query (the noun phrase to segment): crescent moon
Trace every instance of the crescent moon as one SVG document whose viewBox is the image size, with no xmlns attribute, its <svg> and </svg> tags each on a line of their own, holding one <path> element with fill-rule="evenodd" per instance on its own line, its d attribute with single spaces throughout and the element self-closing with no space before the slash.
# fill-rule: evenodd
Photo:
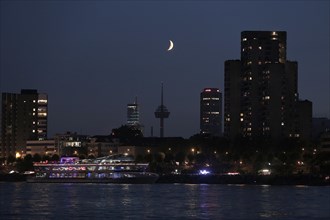
<svg viewBox="0 0 330 220">
<path fill-rule="evenodd" d="M 167 51 L 171 51 L 173 49 L 174 45 L 173 41 L 169 40 L 170 44 L 168 49 L 167 50 Z"/>
</svg>

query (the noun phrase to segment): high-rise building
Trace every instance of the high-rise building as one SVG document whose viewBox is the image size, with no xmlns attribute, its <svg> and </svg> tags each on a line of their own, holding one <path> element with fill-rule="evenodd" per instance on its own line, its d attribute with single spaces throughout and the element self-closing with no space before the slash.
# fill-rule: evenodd
<svg viewBox="0 0 330 220">
<path fill-rule="evenodd" d="M 144 127 L 140 122 L 139 104 L 137 102 L 137 98 L 135 98 L 135 102 L 131 104 L 127 104 L 127 120 L 126 125 L 130 127 L 132 129 L 138 130 L 143 134 Z"/>
<path fill-rule="evenodd" d="M 47 94 L 38 93 L 37 90 L 21 90 L 21 94 L 7 93 L 2 93 L 2 110 L 1 133 L 1 157 L 7 157 L 10 155 L 14 156 L 17 154 L 25 154 L 26 148 L 26 140 L 42 140 L 47 139 L 47 129 L 48 99 Z"/>
<path fill-rule="evenodd" d="M 276 139 L 287 137 L 300 137 L 302 133 L 299 128 L 299 102 L 297 79 L 297 72 L 298 66 L 297 62 L 286 60 L 286 32 L 282 31 L 245 31 L 241 33 L 241 60 L 229 60 L 225 62 L 225 105 L 224 109 L 225 113 L 224 118 L 225 135 L 230 138 L 241 137 L 268 137 Z M 311 105 L 304 105 L 304 108 L 311 108 Z M 311 112 L 311 110 L 304 109 L 304 112 Z M 309 129 L 304 128 L 306 132 Z"/>
<path fill-rule="evenodd" d="M 139 107 L 138 103 L 137 102 L 137 98 L 136 98 L 134 103 L 132 104 L 127 104 L 127 125 L 130 126 L 139 126 L 140 124 Z"/>
<path fill-rule="evenodd" d="M 325 117 L 314 117 L 316 118 L 312 118 L 312 139 L 314 140 L 318 140 L 324 132 L 325 133 L 330 132 L 330 119 Z"/>
<path fill-rule="evenodd" d="M 312 114 L 312 102 L 307 100 L 299 100 L 297 104 L 297 112 L 298 120 L 297 118 L 298 127 L 297 125 L 299 135 L 306 140 L 311 140 L 312 138 L 313 119 Z"/>
<path fill-rule="evenodd" d="M 222 113 L 221 109 L 222 103 L 222 94 L 221 94 L 219 89 L 215 88 L 206 88 L 201 92 L 200 97 L 200 132 L 202 135 L 221 136 L 222 134 L 222 125 L 221 121 L 222 117 Z"/>
</svg>

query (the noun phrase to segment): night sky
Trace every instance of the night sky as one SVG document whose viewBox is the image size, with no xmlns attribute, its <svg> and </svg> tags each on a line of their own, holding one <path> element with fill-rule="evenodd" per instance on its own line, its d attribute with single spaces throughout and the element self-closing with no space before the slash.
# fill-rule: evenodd
<svg viewBox="0 0 330 220">
<path fill-rule="evenodd" d="M 232 1 L 177 1 L 1 1 L 0 22 L 1 59 L 0 86 L 1 92 L 19 93 L 21 89 L 36 89 L 40 92 L 48 93 L 49 103 L 49 136 L 67 131 L 75 131 L 85 134 L 109 134 L 112 129 L 126 123 L 126 105 L 134 101 L 137 95 L 140 106 L 141 120 L 145 127 L 145 136 L 150 136 L 150 127 L 154 127 L 154 135 L 159 135 L 159 121 L 154 116 L 154 112 L 160 103 L 160 85 L 164 81 L 164 103 L 171 113 L 169 119 L 165 120 L 165 136 L 179 136 L 188 137 L 199 132 L 199 96 L 203 88 L 214 87 L 224 90 L 224 60 L 240 58 L 240 32 L 246 30 L 287 31 L 287 58 L 298 62 L 298 86 L 300 99 L 307 99 L 313 102 L 313 116 L 318 117 L 330 117 L 329 42 L 329 1 Z M 174 50 L 167 52 L 170 40 L 174 41 Z"/>
</svg>

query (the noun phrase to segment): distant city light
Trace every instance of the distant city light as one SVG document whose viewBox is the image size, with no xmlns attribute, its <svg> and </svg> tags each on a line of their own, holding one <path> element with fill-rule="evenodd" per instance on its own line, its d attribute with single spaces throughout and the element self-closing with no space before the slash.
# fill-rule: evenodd
<svg viewBox="0 0 330 220">
<path fill-rule="evenodd" d="M 271 173 L 272 172 L 268 169 L 263 169 L 258 171 L 259 175 L 270 175 Z"/>
<path fill-rule="evenodd" d="M 241 173 L 235 172 L 228 172 L 227 175 L 239 175 Z"/>
<path fill-rule="evenodd" d="M 200 169 L 199 174 L 204 175 L 210 174 L 210 172 L 206 170 L 201 170 Z"/>
<path fill-rule="evenodd" d="M 18 158 L 20 158 L 22 155 L 18 152 L 17 151 L 15 157 Z"/>
</svg>

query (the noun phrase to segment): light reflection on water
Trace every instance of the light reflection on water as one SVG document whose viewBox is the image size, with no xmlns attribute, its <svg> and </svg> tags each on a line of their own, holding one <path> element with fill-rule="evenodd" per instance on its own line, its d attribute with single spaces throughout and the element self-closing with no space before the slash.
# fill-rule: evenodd
<svg viewBox="0 0 330 220">
<path fill-rule="evenodd" d="M 71 218 L 80 219 L 170 219 L 179 219 L 330 219 L 330 187 L 266 186 L 233 185 L 181 184 L 122 185 L 108 184 L 76 184 L 0 183 L 0 213 L 1 219 L 63 219 Z"/>
</svg>

